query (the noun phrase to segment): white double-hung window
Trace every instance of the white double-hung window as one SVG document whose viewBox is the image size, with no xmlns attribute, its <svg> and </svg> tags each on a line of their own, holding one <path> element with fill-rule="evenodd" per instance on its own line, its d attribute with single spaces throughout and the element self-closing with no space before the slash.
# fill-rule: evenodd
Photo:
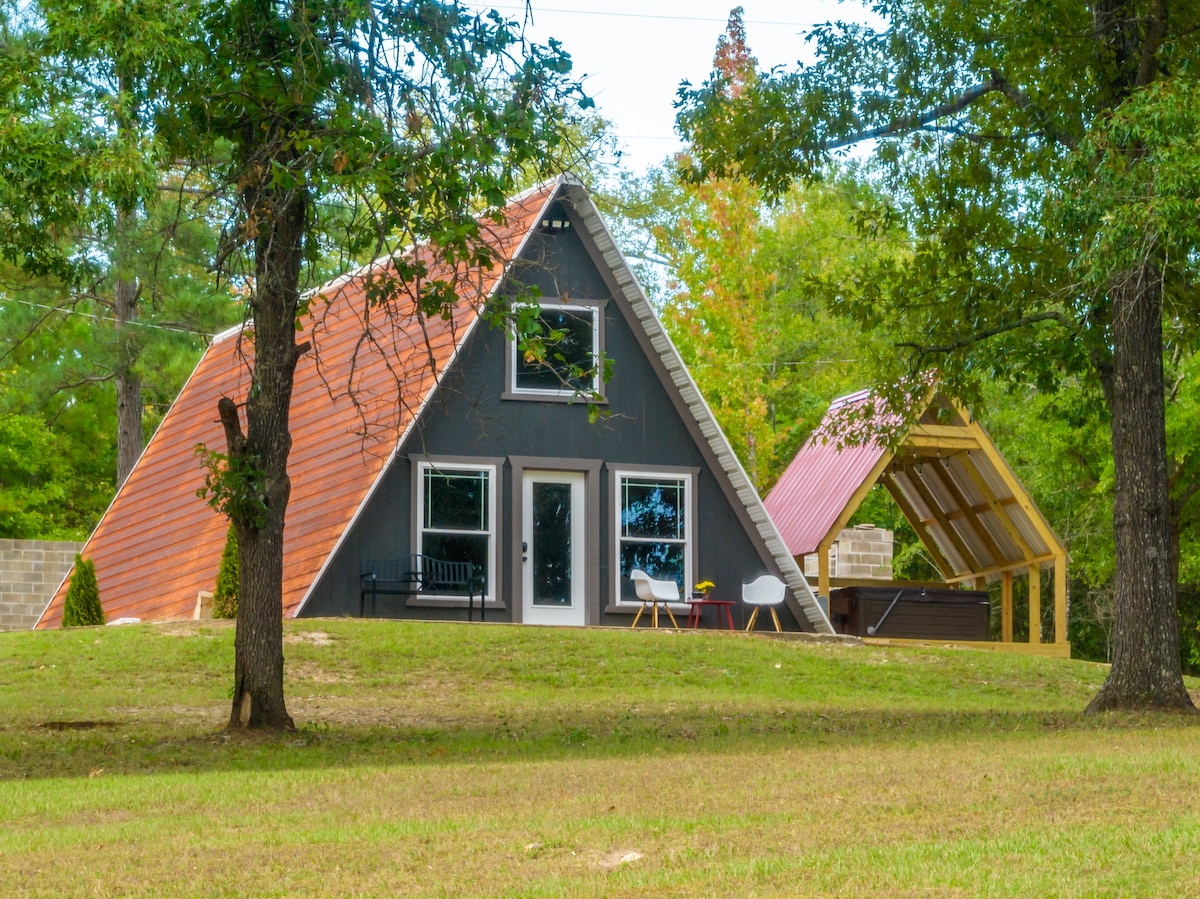
<svg viewBox="0 0 1200 899">
<path fill-rule="evenodd" d="M 618 601 L 637 602 L 629 573 L 638 568 L 655 579 L 672 580 L 679 584 L 681 598 L 688 593 L 693 567 L 694 477 L 691 473 L 616 471 L 617 567 L 619 574 Z"/>
<path fill-rule="evenodd" d="M 485 576 L 487 585 L 494 583 L 495 537 L 495 489 L 496 471 L 494 466 L 424 462 L 418 463 L 418 552 L 438 560 L 471 563 Z"/>
</svg>

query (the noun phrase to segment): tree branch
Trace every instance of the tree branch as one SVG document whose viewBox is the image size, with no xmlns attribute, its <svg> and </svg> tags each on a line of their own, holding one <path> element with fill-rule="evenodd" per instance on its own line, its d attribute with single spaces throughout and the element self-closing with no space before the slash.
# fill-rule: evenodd
<svg viewBox="0 0 1200 899">
<path fill-rule="evenodd" d="M 1049 114 L 1039 107 L 1035 106 L 1030 98 L 1012 85 L 996 70 L 992 70 L 991 74 L 993 82 L 997 84 L 997 89 L 1020 109 L 1029 113 L 1031 117 L 1043 129 L 1043 133 L 1052 140 L 1071 150 L 1077 149 L 1078 139 L 1074 136 L 1052 124 Z"/>
<path fill-rule="evenodd" d="M 989 79 L 969 88 L 956 98 L 920 114 L 896 119 L 883 126 L 855 133 L 833 141 L 824 142 L 821 148 L 827 151 L 853 145 L 862 141 L 896 136 L 927 128 L 939 119 L 956 114 L 988 94 L 998 91 L 1020 109 L 1028 112 L 1049 139 L 1070 149 L 1076 149 L 1079 140 L 1073 135 L 1055 126 L 1046 112 L 1033 104 L 1031 99 L 1013 86 L 997 70 L 991 70 Z M 972 136 L 959 129 L 941 125 L 938 130 L 960 133 L 968 139 L 977 139 L 983 136 Z"/>
<path fill-rule="evenodd" d="M 1061 312 L 1048 311 L 1027 316 L 1017 320 L 989 328 L 950 344 L 923 346 L 914 342 L 898 342 L 893 346 L 915 350 L 923 355 L 936 354 L 947 354 L 982 342 L 997 335 L 1022 328 L 1043 321 L 1055 321 L 1069 330 L 1075 330 L 1075 323 Z"/>
<path fill-rule="evenodd" d="M 1166 405 L 1169 406 L 1174 403 L 1178 395 L 1180 389 L 1186 380 L 1186 373 L 1180 372 L 1177 376 L 1167 392 L 1166 399 Z"/>
<path fill-rule="evenodd" d="M 237 406 L 234 400 L 226 396 L 222 396 L 218 402 L 218 414 L 225 433 L 228 455 L 231 458 L 241 459 L 245 452 L 246 439 L 242 431 Z"/>
<path fill-rule="evenodd" d="M 941 118 L 958 113 L 985 95 L 1000 89 L 1001 83 L 993 72 L 992 78 L 969 89 L 953 100 L 920 114 L 898 118 L 883 126 L 863 131 L 823 144 L 823 149 L 831 150 L 853 145 L 861 141 L 901 135 L 928 125 Z"/>
</svg>

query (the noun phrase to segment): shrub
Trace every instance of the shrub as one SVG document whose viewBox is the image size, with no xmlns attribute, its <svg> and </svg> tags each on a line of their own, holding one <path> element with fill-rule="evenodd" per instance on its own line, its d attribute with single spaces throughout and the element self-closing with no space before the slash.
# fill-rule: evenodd
<svg viewBox="0 0 1200 899">
<path fill-rule="evenodd" d="M 220 564 L 213 596 L 213 617 L 230 619 L 238 617 L 238 588 L 239 574 L 238 547 L 235 528 L 231 525 L 228 531 L 227 538 Z"/>
<path fill-rule="evenodd" d="M 104 616 L 100 603 L 99 590 L 93 560 L 85 560 L 76 553 L 73 572 L 64 602 L 62 623 L 64 627 L 104 625 Z"/>
</svg>

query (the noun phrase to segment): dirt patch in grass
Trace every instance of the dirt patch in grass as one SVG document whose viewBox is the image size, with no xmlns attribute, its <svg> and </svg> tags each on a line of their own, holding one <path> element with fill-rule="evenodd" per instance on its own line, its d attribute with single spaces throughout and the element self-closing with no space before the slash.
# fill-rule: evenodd
<svg viewBox="0 0 1200 899">
<path fill-rule="evenodd" d="M 236 626 L 236 621 L 231 619 L 206 619 L 204 620 L 175 620 L 146 622 L 152 625 L 157 633 L 167 636 L 181 636 L 185 637 L 204 636 L 215 636 L 204 631 L 219 629 L 230 629 Z"/>
<path fill-rule="evenodd" d="M 331 634 L 321 631 L 293 631 L 284 635 L 283 642 L 286 644 L 294 644 L 307 643 L 316 646 L 331 646 L 335 641 Z"/>
<path fill-rule="evenodd" d="M 600 853 L 593 866 L 601 870 L 612 870 L 627 864 L 631 864 L 644 858 L 644 854 L 636 850 L 628 849 L 621 849 L 610 852 Z"/>
<path fill-rule="evenodd" d="M 300 686 L 304 684 L 327 684 L 347 683 L 353 679 L 351 675 L 327 669 L 315 662 L 304 660 L 288 661 L 286 668 L 286 678 L 290 685 Z"/>
</svg>

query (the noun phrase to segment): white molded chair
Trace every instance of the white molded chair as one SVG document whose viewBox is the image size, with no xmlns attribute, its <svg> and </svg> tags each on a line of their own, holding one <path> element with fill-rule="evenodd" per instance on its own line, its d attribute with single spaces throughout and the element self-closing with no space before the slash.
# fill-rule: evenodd
<svg viewBox="0 0 1200 899">
<path fill-rule="evenodd" d="M 654 579 L 640 569 L 634 569 L 630 573 L 638 597 L 643 602 L 630 626 L 635 628 L 647 605 L 651 606 L 653 627 L 658 628 L 658 608 L 660 603 L 666 611 L 674 627 L 679 628 L 668 603 L 681 601 L 678 586 L 675 581 Z"/>
<path fill-rule="evenodd" d="M 748 631 L 753 629 L 759 611 L 764 606 L 769 608 L 776 631 L 783 632 L 775 607 L 784 603 L 786 586 L 784 582 L 774 575 L 767 574 L 761 576 L 749 584 L 743 585 L 742 597 L 744 604 L 754 607 L 746 629 Z"/>
</svg>

